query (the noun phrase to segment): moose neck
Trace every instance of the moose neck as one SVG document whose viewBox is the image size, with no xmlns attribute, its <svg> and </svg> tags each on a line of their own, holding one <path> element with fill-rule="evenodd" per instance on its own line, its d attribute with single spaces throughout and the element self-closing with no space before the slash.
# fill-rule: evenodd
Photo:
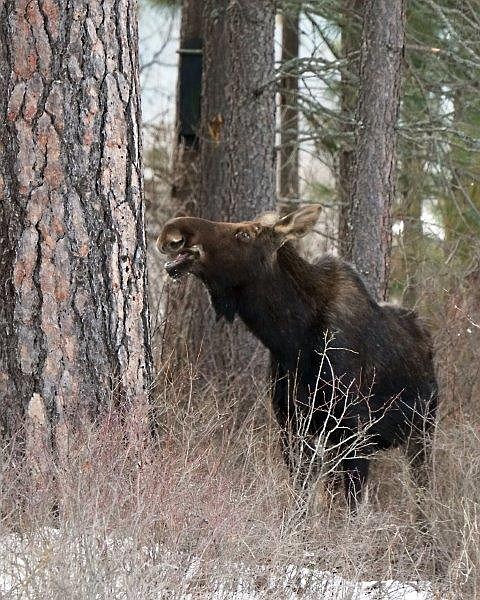
<svg viewBox="0 0 480 600">
<path fill-rule="evenodd" d="M 273 267 L 256 278 L 252 282 L 236 291 L 237 312 L 247 326 L 269 349 L 278 362 L 288 369 L 295 368 L 299 360 L 309 360 L 305 348 L 312 348 L 311 337 L 318 335 L 321 328 L 327 302 L 325 291 L 328 287 L 322 280 L 322 273 L 315 267 L 300 257 L 291 244 L 287 244 L 278 251 L 278 258 Z"/>
</svg>

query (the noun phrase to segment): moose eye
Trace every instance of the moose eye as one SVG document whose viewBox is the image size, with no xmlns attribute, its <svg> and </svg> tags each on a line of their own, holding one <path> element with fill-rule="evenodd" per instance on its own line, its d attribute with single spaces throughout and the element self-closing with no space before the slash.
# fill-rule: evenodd
<svg viewBox="0 0 480 600">
<path fill-rule="evenodd" d="M 239 240 L 244 242 L 249 241 L 251 236 L 250 235 L 247 231 L 240 231 L 236 233 L 236 238 Z"/>
<path fill-rule="evenodd" d="M 171 240 L 168 244 L 169 248 L 172 250 L 176 250 L 180 248 L 183 244 L 184 241 L 182 237 L 181 239 L 177 240 Z"/>
</svg>

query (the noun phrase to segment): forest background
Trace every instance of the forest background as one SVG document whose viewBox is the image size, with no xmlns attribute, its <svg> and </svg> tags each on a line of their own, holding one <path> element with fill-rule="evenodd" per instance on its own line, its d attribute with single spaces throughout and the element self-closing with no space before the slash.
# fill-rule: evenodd
<svg viewBox="0 0 480 600">
<path fill-rule="evenodd" d="M 480 594 L 479 478 L 480 474 L 479 379 L 480 299 L 480 3 L 476 0 L 435 0 L 398 2 L 405 15 L 405 41 L 401 56 L 398 120 L 394 127 L 396 177 L 384 209 L 388 212 L 385 252 L 376 257 L 386 269 L 375 295 L 413 308 L 426 320 L 434 336 L 441 401 L 431 486 L 420 501 L 428 522 L 428 536 L 416 525 L 417 498 L 402 457 L 393 452 L 377 459 L 367 501 L 353 524 L 340 502 L 331 504 L 319 484 L 315 508 L 307 518 L 298 518 L 294 494 L 278 450 L 278 434 L 270 411 L 265 352 L 239 325 L 233 331 L 214 324 L 205 294 L 189 280 L 176 285 L 166 280 L 155 242 L 164 222 L 179 210 L 216 218 L 250 218 L 273 207 L 284 213 L 301 203 L 320 202 L 326 207 L 315 231 L 301 246 L 311 259 L 326 251 L 349 257 L 349 229 L 362 228 L 349 211 L 355 170 L 359 95 L 367 75 L 382 79 L 382 72 L 366 74 L 360 65 L 365 34 L 364 15 L 374 1 L 324 0 L 255 3 L 259 29 L 246 34 L 241 22 L 233 16 L 226 30 L 210 1 L 159 2 L 143 0 L 139 8 L 139 79 L 141 83 L 144 180 L 152 352 L 145 352 L 146 377 L 155 405 L 155 440 L 132 426 L 115 396 L 116 377 L 101 401 L 90 396 L 84 412 L 72 400 L 64 414 L 80 415 L 73 431 L 52 434 L 49 424 L 56 423 L 55 410 L 38 408 L 38 398 L 23 408 L 31 421 L 26 439 L 5 442 L 2 469 L 2 526 L 5 532 L 19 531 L 29 545 L 27 550 L 13 537 L 1 549 L 11 561 L 10 597 L 79 597 L 108 596 L 112 580 L 122 579 L 128 597 L 154 598 L 161 580 L 166 592 L 204 594 L 220 578 L 232 594 L 243 576 L 259 591 L 281 598 L 286 591 L 270 588 L 263 572 L 282 573 L 288 565 L 338 572 L 349 581 L 374 580 L 428 581 L 438 598 L 473 598 Z M 222 149 L 241 173 L 236 191 L 219 174 L 218 149 L 213 142 L 206 151 L 179 130 L 179 56 L 184 41 L 203 37 L 203 67 L 213 91 L 202 99 L 212 118 L 199 124 L 215 142 L 216 131 L 224 125 L 214 117 L 230 107 L 225 96 L 219 109 L 217 89 L 233 88 L 238 106 L 259 72 L 263 80 L 253 136 L 239 111 L 237 136 Z M 276 166 L 269 156 L 252 163 L 254 149 L 275 144 Z M 33 546 L 41 561 L 35 560 L 27 585 L 22 570 Z M 255 190 L 234 206 L 227 204 L 237 190 Z M 175 554 L 176 568 L 167 567 L 160 555 Z M 136 377 L 137 388 L 124 396 L 141 394 L 146 382 Z M 149 329 L 144 317 L 136 336 L 140 341 Z M 204 5 L 212 10 L 210 21 L 198 19 Z M 129 357 L 119 360 L 131 375 L 134 368 Z M 142 307 L 125 316 L 125 323 L 134 322 Z M 145 423 L 144 407 L 139 408 L 135 422 Z M 98 416 L 93 425 L 82 413 L 91 411 Z M 54 542 L 43 527 L 56 527 Z M 272 98 L 277 107 L 275 122 L 271 122 Z M 112 311 L 117 313 L 122 301 L 114 299 Z M 194 560 L 195 575 L 185 578 Z M 101 185 L 116 187 L 114 177 Z"/>
</svg>

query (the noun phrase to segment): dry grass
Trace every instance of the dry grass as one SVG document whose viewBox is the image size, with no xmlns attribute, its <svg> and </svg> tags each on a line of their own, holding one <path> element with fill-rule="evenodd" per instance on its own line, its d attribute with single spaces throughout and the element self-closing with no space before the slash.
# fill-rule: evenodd
<svg viewBox="0 0 480 600">
<path fill-rule="evenodd" d="M 243 424 L 232 424 L 233 405 L 241 401 L 232 389 L 219 393 L 213 385 L 197 385 L 194 369 L 182 374 L 182 386 L 177 382 L 161 384 L 159 395 L 159 431 L 156 439 L 132 440 L 115 414 L 71 437 L 62 458 L 35 466 L 18 459 L 11 447 L 3 449 L 1 560 L 11 578 L 8 598 L 173 598 L 189 592 L 192 598 L 204 598 L 219 579 L 223 582 L 226 599 L 245 572 L 251 573 L 257 590 L 269 598 L 286 598 L 284 588 L 267 590 L 268 574 L 284 572 L 289 564 L 337 572 L 349 580 L 430 580 L 437 598 L 474 598 L 479 596 L 480 537 L 478 529 L 480 458 L 480 431 L 477 424 L 460 420 L 441 424 L 435 442 L 433 483 L 421 502 L 428 519 L 428 535 L 417 528 L 415 491 L 401 455 L 393 453 L 375 461 L 368 497 L 358 516 L 348 517 L 341 499 L 331 503 L 319 485 L 314 506 L 307 517 L 298 517 L 296 500 L 278 449 L 277 432 L 269 413 L 268 390 L 257 389 L 257 399 Z"/>
</svg>

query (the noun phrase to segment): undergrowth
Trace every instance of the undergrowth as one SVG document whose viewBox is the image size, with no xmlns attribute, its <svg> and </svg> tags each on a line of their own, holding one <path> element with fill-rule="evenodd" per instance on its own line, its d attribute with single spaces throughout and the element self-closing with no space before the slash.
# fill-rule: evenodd
<svg viewBox="0 0 480 600">
<path fill-rule="evenodd" d="M 473 419 L 441 420 L 435 440 L 433 471 L 429 488 L 420 500 L 400 451 L 376 456 L 366 499 L 358 514 L 350 517 L 340 494 L 332 499 L 319 481 L 314 502 L 307 515 L 299 514 L 297 498 L 279 452 L 278 432 L 270 412 L 268 389 L 258 388 L 249 413 L 241 423 L 232 421 L 236 403 L 245 401 L 232 390 L 219 390 L 214 384 L 197 386 L 192 368 L 181 375 L 184 385 L 166 381 L 158 386 L 156 433 L 132 436 L 120 417 L 112 410 L 98 422 L 71 433 L 48 459 L 39 450 L 37 462 L 25 459 L 12 442 L 3 448 L 1 495 L 2 510 L 0 559 L 12 582 L 18 579 L 7 597 L 58 598 L 157 598 L 160 587 L 166 597 L 190 593 L 192 598 L 205 597 L 214 580 L 234 587 L 245 571 L 255 573 L 255 585 L 262 591 L 267 573 L 279 573 L 290 565 L 334 572 L 350 580 L 430 581 L 439 598 L 475 598 L 479 593 L 480 538 L 478 527 L 480 460 L 480 428 Z M 40 563 L 29 564 L 25 580 L 26 547 L 36 546 Z M 418 526 L 417 501 L 427 517 L 427 528 Z M 270 590 L 268 597 L 286 597 L 275 593 Z"/>
</svg>

